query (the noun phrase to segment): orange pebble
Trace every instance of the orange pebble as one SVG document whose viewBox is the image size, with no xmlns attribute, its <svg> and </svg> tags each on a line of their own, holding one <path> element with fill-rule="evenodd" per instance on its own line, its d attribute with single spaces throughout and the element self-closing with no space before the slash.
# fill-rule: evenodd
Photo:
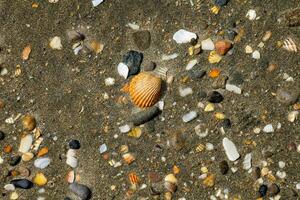
<svg viewBox="0 0 300 200">
<path fill-rule="evenodd" d="M 31 52 L 31 45 L 28 45 L 23 49 L 22 54 L 22 59 L 24 60 L 28 60 L 29 59 L 29 55 Z"/>
<path fill-rule="evenodd" d="M 214 78 L 218 77 L 220 74 L 220 70 L 216 68 L 212 68 L 214 69 L 210 70 L 209 75 L 209 77 Z"/>
<path fill-rule="evenodd" d="M 178 166 L 174 165 L 173 168 L 173 173 L 176 174 L 180 173 L 180 168 Z"/>
<path fill-rule="evenodd" d="M 12 151 L 12 146 L 10 145 L 5 145 L 4 148 L 4 152 L 7 153 L 11 153 Z"/>
<path fill-rule="evenodd" d="M 135 172 L 130 172 L 132 173 L 129 173 L 128 177 L 131 184 L 136 185 L 134 184 L 138 184 L 139 180 L 139 178 L 136 174 Z"/>
<path fill-rule="evenodd" d="M 33 3 L 32 6 L 32 8 L 38 8 L 38 3 Z"/>
<path fill-rule="evenodd" d="M 40 157 L 41 157 L 47 154 L 48 152 L 48 148 L 47 147 L 44 147 L 38 152 L 37 156 Z"/>
</svg>

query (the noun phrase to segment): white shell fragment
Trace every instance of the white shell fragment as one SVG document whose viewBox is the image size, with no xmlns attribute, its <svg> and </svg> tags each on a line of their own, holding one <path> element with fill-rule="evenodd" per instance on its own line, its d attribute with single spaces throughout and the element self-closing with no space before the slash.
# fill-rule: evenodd
<svg viewBox="0 0 300 200">
<path fill-rule="evenodd" d="M 12 184 L 6 184 L 4 187 L 5 190 L 8 191 L 14 191 L 15 190 L 15 186 Z"/>
<path fill-rule="evenodd" d="M 62 47 L 61 38 L 57 36 L 56 36 L 50 39 L 50 43 L 49 44 L 51 48 L 57 50 L 61 50 L 63 46 Z"/>
<path fill-rule="evenodd" d="M 186 70 L 190 70 L 198 63 L 197 59 L 194 59 L 190 61 L 189 62 L 186 67 Z"/>
<path fill-rule="evenodd" d="M 192 88 L 188 87 L 187 88 L 183 88 L 179 87 L 179 93 L 181 97 L 184 97 L 193 93 L 193 92 Z"/>
<path fill-rule="evenodd" d="M 298 118 L 299 112 L 300 111 L 291 111 L 288 115 L 288 120 L 289 122 L 293 122 Z"/>
<path fill-rule="evenodd" d="M 21 139 L 20 145 L 19 148 L 19 152 L 24 153 L 28 152 L 30 149 L 33 142 L 33 136 L 30 134 L 27 135 Z"/>
<path fill-rule="evenodd" d="M 257 15 L 255 10 L 251 9 L 247 12 L 246 17 L 250 20 L 255 20 Z"/>
<path fill-rule="evenodd" d="M 236 161 L 240 156 L 234 143 L 226 137 L 223 140 L 223 145 L 225 152 L 227 156 L 230 161 Z"/>
<path fill-rule="evenodd" d="M 176 32 L 173 36 L 173 38 L 176 42 L 176 43 L 180 44 L 185 43 L 189 43 L 192 39 L 196 39 L 197 37 L 198 36 L 194 33 L 187 31 L 183 29 L 180 29 L 180 30 Z"/>
<path fill-rule="evenodd" d="M 106 86 L 110 86 L 114 85 L 115 81 L 115 79 L 110 77 L 105 79 L 105 84 Z"/>
<path fill-rule="evenodd" d="M 129 69 L 127 65 L 121 62 L 121 63 L 118 64 L 117 68 L 119 75 L 125 78 L 126 80 L 127 78 L 129 73 Z"/>
<path fill-rule="evenodd" d="M 92 0 L 93 7 L 95 7 L 102 3 L 104 0 Z"/>
<path fill-rule="evenodd" d="M 295 42 L 289 37 L 285 39 L 283 43 L 283 48 L 288 51 L 293 52 L 297 52 L 298 50 L 298 48 Z"/>
<path fill-rule="evenodd" d="M 37 168 L 43 169 L 47 167 L 50 163 L 50 159 L 48 158 L 39 158 L 34 161 L 34 166 Z"/>
<path fill-rule="evenodd" d="M 252 54 L 253 52 L 253 50 L 251 46 L 247 45 L 245 48 L 245 53 L 248 54 Z"/>
<path fill-rule="evenodd" d="M 258 59 L 256 60 L 260 59 L 261 55 L 260 57 L 260 52 L 256 50 L 252 53 L 252 58 L 254 59 Z"/>
<path fill-rule="evenodd" d="M 267 133 L 271 133 L 274 132 L 274 128 L 273 128 L 272 124 L 270 124 L 266 125 L 263 129 L 263 132 Z"/>
<path fill-rule="evenodd" d="M 243 169 L 248 170 L 251 168 L 252 164 L 251 163 L 252 157 L 252 153 L 250 153 L 246 154 L 246 155 L 243 162 Z"/>
<path fill-rule="evenodd" d="M 76 168 L 78 164 L 78 161 L 76 157 L 70 157 L 72 156 L 68 157 L 67 156 L 66 163 L 66 164 L 73 168 Z"/>
<path fill-rule="evenodd" d="M 209 39 L 206 39 L 202 41 L 201 42 L 201 46 L 202 50 L 209 50 L 210 51 L 215 49 L 215 47 L 213 41 L 212 42 L 211 38 L 207 38 Z"/>
<path fill-rule="evenodd" d="M 140 29 L 139 25 L 138 25 L 135 23 L 128 23 L 126 26 L 134 30 L 139 30 Z"/>
<path fill-rule="evenodd" d="M 227 83 L 225 87 L 227 91 L 233 92 L 233 93 L 237 94 L 241 94 L 242 92 L 241 88 L 235 85 Z"/>
<path fill-rule="evenodd" d="M 183 115 L 182 119 L 184 123 L 185 122 L 186 123 L 191 121 L 197 117 L 198 115 L 196 111 L 190 111 L 190 112 L 184 115 Z"/>
<path fill-rule="evenodd" d="M 162 60 L 165 61 L 171 60 L 177 58 L 178 56 L 178 54 L 176 53 L 172 53 L 174 54 L 167 55 L 163 54 L 165 55 L 162 55 Z"/>
<path fill-rule="evenodd" d="M 130 131 L 130 126 L 127 124 L 124 125 L 119 127 L 120 132 L 122 133 L 126 133 Z"/>
</svg>

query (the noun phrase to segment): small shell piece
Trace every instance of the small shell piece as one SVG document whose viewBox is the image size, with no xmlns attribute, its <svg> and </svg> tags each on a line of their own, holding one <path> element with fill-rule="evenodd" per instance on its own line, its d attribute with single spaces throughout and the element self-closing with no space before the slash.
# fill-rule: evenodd
<svg viewBox="0 0 300 200">
<path fill-rule="evenodd" d="M 220 9 L 220 7 L 218 6 L 213 6 L 210 10 L 213 14 L 217 15 L 219 13 Z"/>
<path fill-rule="evenodd" d="M 136 174 L 135 172 L 130 172 L 132 173 L 129 173 L 128 177 L 131 184 L 135 185 L 138 184 L 139 180 L 139 178 Z"/>
<path fill-rule="evenodd" d="M 139 74 L 135 76 L 134 76 L 130 83 L 129 88 L 129 93 L 132 100 L 134 104 L 141 108 L 153 106 L 159 99 L 161 90 L 161 86 L 162 82 L 161 78 L 149 72 L 143 72 Z"/>
<path fill-rule="evenodd" d="M 298 48 L 296 44 L 292 39 L 292 38 L 289 37 L 285 39 L 283 43 L 283 48 L 288 51 L 293 52 L 297 52 L 298 50 Z"/>
<path fill-rule="evenodd" d="M 211 51 L 208 57 L 209 63 L 214 64 L 215 63 L 219 63 L 221 61 L 222 57 L 219 55 L 218 55 L 216 51 Z"/>
</svg>

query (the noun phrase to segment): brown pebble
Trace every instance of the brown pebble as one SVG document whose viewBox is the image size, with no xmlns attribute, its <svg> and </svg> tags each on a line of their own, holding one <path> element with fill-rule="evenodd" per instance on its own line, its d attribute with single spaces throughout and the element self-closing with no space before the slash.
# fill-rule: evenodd
<svg viewBox="0 0 300 200">
<path fill-rule="evenodd" d="M 225 173 L 226 175 L 229 170 L 229 166 L 226 160 L 224 160 L 219 163 L 219 167 L 221 174 L 225 175 Z"/>
<path fill-rule="evenodd" d="M 218 54 L 220 55 L 224 55 L 229 51 L 232 46 L 231 42 L 224 40 L 219 40 L 221 41 L 217 41 L 215 44 L 215 48 Z"/>
<path fill-rule="evenodd" d="M 255 180 L 259 179 L 261 175 L 261 169 L 259 167 L 255 167 L 252 173 Z"/>
<path fill-rule="evenodd" d="M 215 183 L 215 175 L 211 174 L 207 176 L 203 181 L 203 183 L 205 187 L 213 187 Z"/>
<path fill-rule="evenodd" d="M 5 106 L 5 104 L 3 100 L 1 98 L 0 101 L 0 110 L 4 108 Z"/>
<path fill-rule="evenodd" d="M 36 122 L 35 118 L 31 115 L 25 115 L 22 120 L 22 124 L 24 129 L 30 131 L 32 131 L 36 126 Z"/>
<path fill-rule="evenodd" d="M 291 151 L 296 151 L 297 150 L 297 146 L 294 142 L 290 142 L 288 145 L 288 150 Z"/>
<path fill-rule="evenodd" d="M 148 178 L 151 184 L 152 183 L 156 183 L 161 181 L 162 179 L 162 177 L 156 172 L 149 172 L 148 174 Z"/>
<path fill-rule="evenodd" d="M 274 196 L 278 194 L 280 191 L 280 189 L 278 185 L 274 183 L 270 185 L 268 189 L 268 192 L 270 196 Z"/>
</svg>

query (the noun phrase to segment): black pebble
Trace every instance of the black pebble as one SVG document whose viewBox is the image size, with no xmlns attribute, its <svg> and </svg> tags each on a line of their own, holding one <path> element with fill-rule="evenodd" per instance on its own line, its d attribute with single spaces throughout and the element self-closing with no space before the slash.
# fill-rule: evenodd
<svg viewBox="0 0 300 200">
<path fill-rule="evenodd" d="M 12 157 L 9 159 L 9 165 L 14 166 L 16 166 L 21 160 L 21 156 L 17 155 Z"/>
<path fill-rule="evenodd" d="M 124 55 L 123 59 L 123 63 L 127 65 L 129 69 L 129 75 L 134 75 L 139 73 L 141 64 L 143 59 L 143 54 L 139 52 L 131 50 Z"/>
<path fill-rule="evenodd" d="M 258 192 L 259 192 L 260 197 L 264 197 L 266 195 L 268 188 L 266 185 L 261 185 Z"/>
<path fill-rule="evenodd" d="M 225 119 L 220 122 L 220 127 L 229 128 L 231 127 L 231 123 L 230 119 Z"/>
<path fill-rule="evenodd" d="M 71 140 L 69 143 L 69 148 L 72 149 L 79 149 L 80 147 L 80 142 L 77 140 Z"/>
<path fill-rule="evenodd" d="M 28 189 L 29 189 L 33 187 L 33 183 L 30 181 L 26 179 L 14 179 L 16 180 L 12 180 L 11 183 L 12 184 L 17 188 Z"/>
<path fill-rule="evenodd" d="M 70 190 L 83 200 L 86 200 L 91 199 L 92 193 L 90 189 L 86 186 L 82 184 L 79 184 L 75 182 L 71 184 L 70 183 L 69 189 L 70 187 Z"/>
<path fill-rule="evenodd" d="M 5 137 L 5 133 L 1 131 L 0 132 L 0 141 L 4 139 Z"/>
<path fill-rule="evenodd" d="M 225 175 L 225 173 L 226 175 L 229 170 L 229 166 L 227 162 L 227 161 L 224 160 L 220 162 L 219 165 L 220 170 L 221 174 Z"/>
<path fill-rule="evenodd" d="M 220 93 L 216 91 L 212 91 L 212 92 L 208 94 L 208 101 L 212 103 L 218 103 L 222 102 L 224 98 Z"/>
<path fill-rule="evenodd" d="M 219 6 L 224 6 L 230 1 L 228 0 L 215 0 L 215 4 L 217 4 Z"/>
</svg>

